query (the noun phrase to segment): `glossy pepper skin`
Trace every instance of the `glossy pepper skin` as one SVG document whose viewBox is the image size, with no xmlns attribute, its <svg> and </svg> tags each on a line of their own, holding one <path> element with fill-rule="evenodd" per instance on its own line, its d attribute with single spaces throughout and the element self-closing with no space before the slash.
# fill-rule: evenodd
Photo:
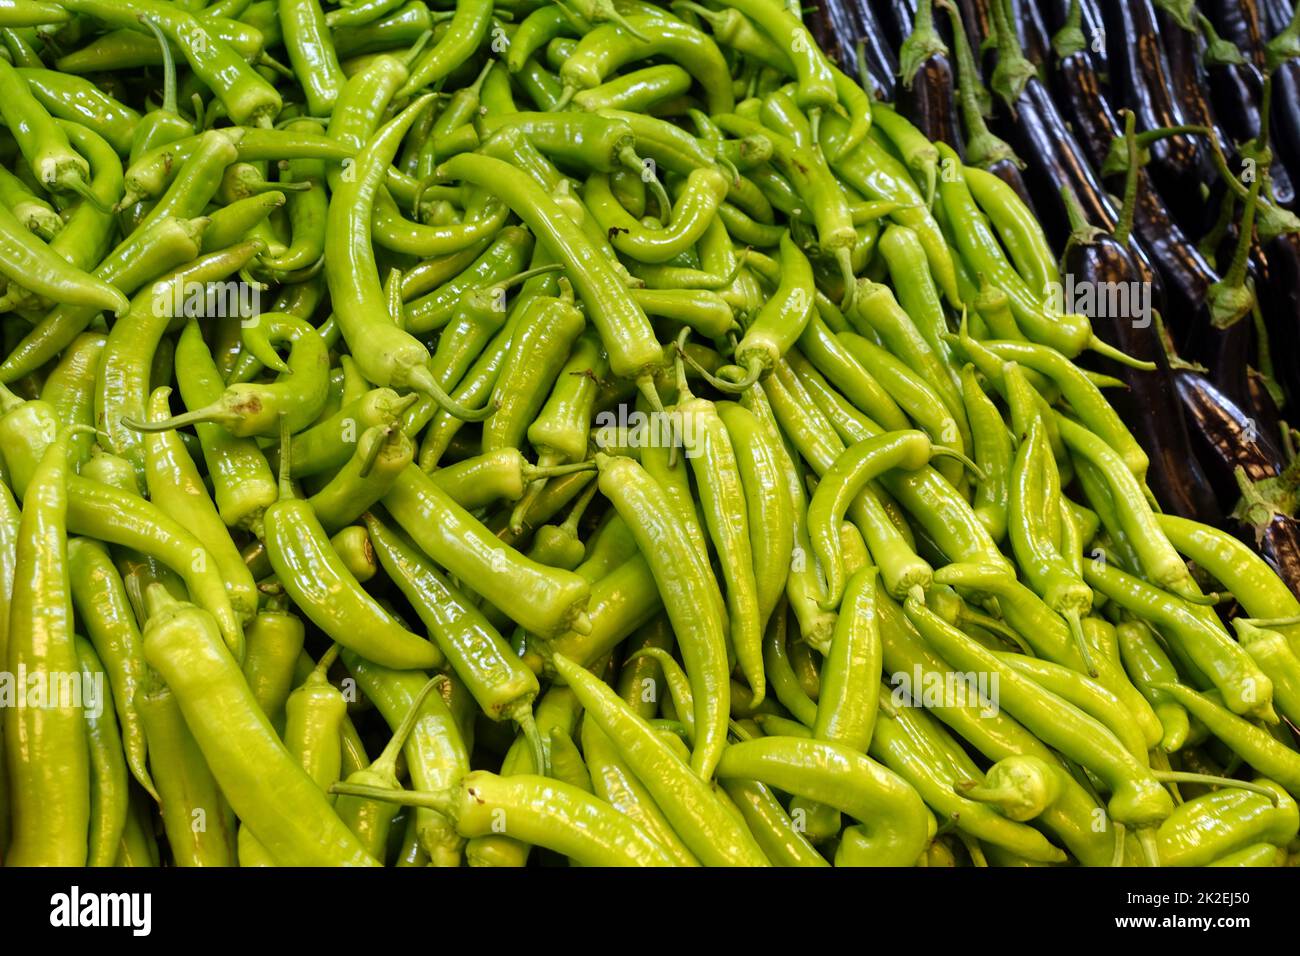
<svg viewBox="0 0 1300 956">
<path fill-rule="evenodd" d="M 149 596 L 156 609 L 144 631 L 145 659 L 158 670 L 175 695 L 209 767 L 237 815 L 281 865 L 376 865 L 338 818 L 322 792 L 281 743 L 253 697 L 233 657 L 225 649 L 209 614 L 193 606 L 177 603 L 156 587 Z"/>
<path fill-rule="evenodd" d="M 26 706 L 5 708 L 4 723 L 13 831 L 6 860 L 10 865 L 81 866 L 86 864 L 90 806 L 90 762 L 82 714 L 72 701 L 59 700 L 49 707 Z M 58 687 L 57 674 L 80 674 L 72 627 L 72 605 L 66 566 L 68 492 L 66 482 L 70 432 L 65 430 L 46 450 L 24 493 L 14 570 L 17 586 L 11 603 L 7 670 L 41 676 L 47 687 Z"/>
</svg>

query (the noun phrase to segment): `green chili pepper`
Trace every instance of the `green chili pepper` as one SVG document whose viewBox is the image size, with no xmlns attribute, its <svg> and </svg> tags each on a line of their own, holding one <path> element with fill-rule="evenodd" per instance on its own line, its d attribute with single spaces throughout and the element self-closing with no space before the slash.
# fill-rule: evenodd
<svg viewBox="0 0 1300 956">
<path fill-rule="evenodd" d="M 908 419 L 898 404 L 895 388 L 879 381 L 850 349 L 846 341 L 839 338 L 819 315 L 813 315 L 798 342 L 801 353 L 847 398 L 857 407 L 888 430 L 898 430 L 908 428 Z M 843 336 L 853 335 L 848 332 L 839 332 Z"/>
<path fill-rule="evenodd" d="M 1170 515 L 1158 515 L 1160 528 L 1179 551 L 1222 584 L 1242 606 L 1250 617 L 1264 619 L 1285 619 L 1300 615 L 1300 603 L 1281 580 L 1251 548 L 1225 533 L 1200 523 Z M 1275 628 L 1289 639 L 1293 650 L 1300 652 L 1300 625 L 1280 624 Z"/>
<path fill-rule="evenodd" d="M 1155 688 L 1164 691 L 1207 727 L 1212 734 L 1220 739 L 1258 771 L 1267 775 L 1293 794 L 1300 788 L 1300 757 L 1289 747 L 1279 742 L 1270 734 L 1217 703 L 1209 697 L 1181 684 L 1159 683 Z"/>
<path fill-rule="evenodd" d="M 1109 812 L 1118 822 L 1151 828 L 1168 816 L 1174 806 L 1167 792 L 1163 790 L 1147 768 L 1134 758 L 1105 726 L 1024 677 L 911 598 L 905 608 L 908 617 L 930 643 L 955 666 L 1000 675 L 1000 705 L 1025 722 L 1033 732 L 1103 778 L 1111 789 Z"/>
<path fill-rule="evenodd" d="M 1063 862 L 1065 854 L 1031 828 L 1003 816 L 990 807 L 980 805 L 960 794 L 960 788 L 953 786 L 963 772 L 947 757 L 954 745 L 932 717 L 917 708 L 898 708 L 894 713 L 881 715 L 872 751 L 891 769 L 916 788 L 926 803 L 948 819 L 952 819 L 961 830 L 991 844 L 1003 847 L 1025 858 L 1040 862 Z"/>
<path fill-rule="evenodd" d="M 247 265 L 261 250 L 261 241 L 250 241 L 199 258 L 137 294 L 128 313 L 111 328 L 102 361 L 95 402 L 96 425 L 107 437 L 110 450 L 132 461 L 138 472 L 143 473 L 143 437 L 130 423 L 140 423 L 145 416 L 149 390 L 149 365 L 170 321 L 185 305 L 195 286 L 222 280 Z"/>
<path fill-rule="evenodd" d="M 289 477 L 289 455 L 281 455 L 280 499 L 266 511 L 264 522 L 267 553 L 278 578 L 297 606 L 319 627 L 345 647 L 352 649 L 381 665 L 401 668 L 432 667 L 440 663 L 441 654 L 435 647 L 399 625 L 364 590 L 331 547 L 328 536 L 308 502 L 295 497 Z"/>
<path fill-rule="evenodd" d="M 1157 836 L 1161 864 L 1168 866 L 1205 866 L 1227 854 L 1261 841 L 1276 846 L 1284 846 L 1294 839 L 1300 820 L 1295 801 L 1270 780 L 1257 780 L 1272 792 L 1272 797 L 1232 788 L 1214 792 L 1183 803 L 1159 828 Z"/>
<path fill-rule="evenodd" d="M 835 463 L 823 473 L 809 506 L 808 523 L 813 548 L 827 578 L 826 595 L 822 606 L 829 611 L 837 607 L 844 591 L 844 562 L 839 547 L 839 528 L 849 504 L 873 478 L 894 467 L 911 470 L 924 466 L 933 454 L 955 454 L 948 449 L 933 445 L 923 433 L 917 431 L 890 432 L 856 443 L 835 459 Z"/>
<path fill-rule="evenodd" d="M 662 363 L 662 352 L 644 315 L 605 260 L 545 193 L 523 173 L 491 157 L 462 155 L 448 161 L 439 170 L 440 177 L 472 182 L 491 188 L 532 228 L 552 255 L 564 265 L 588 312 L 588 317 L 600 334 L 609 356 L 611 369 L 617 375 L 638 379 L 644 392 L 649 385 L 651 371 Z"/>
<path fill-rule="evenodd" d="M 747 520 L 750 532 L 759 615 L 759 629 L 762 634 L 786 589 L 794 553 L 796 518 L 785 471 L 784 450 L 758 416 L 743 406 L 723 402 L 716 406 L 736 457 L 741 485 L 745 495 Z"/>
<path fill-rule="evenodd" d="M 1113 562 L 1093 560 L 1084 562 L 1085 580 L 1095 589 L 1127 610 L 1160 627 L 1167 639 L 1178 644 L 1181 649 L 1206 675 L 1223 694 L 1226 705 L 1235 713 L 1275 719 L 1271 705 L 1272 683 L 1216 620 L 1213 626 L 1207 618 L 1196 614 L 1190 605 L 1115 567 Z"/>
<path fill-rule="evenodd" d="M 195 426 L 212 486 L 215 503 L 222 520 L 229 527 L 246 526 L 260 528 L 262 513 L 276 498 L 275 481 L 264 454 L 253 439 L 235 437 L 219 423 L 198 422 Z M 176 376 L 184 404 L 191 410 L 209 407 L 220 399 L 224 391 L 220 376 L 202 336 L 198 322 L 190 322 L 179 336 L 176 352 Z"/>
<path fill-rule="evenodd" d="M 1060 797 L 1040 815 L 1044 824 L 1057 835 L 1075 856 L 1088 865 L 1104 865 L 1112 859 L 1114 840 L 1109 827 L 1096 828 L 1098 808 L 1096 801 L 1063 769 L 1050 749 L 1003 710 L 991 711 L 969 685 L 956 685 L 951 670 L 919 634 L 898 606 L 886 597 L 878 596 L 885 669 L 895 687 L 892 700 L 896 707 L 911 701 L 924 706 L 992 762 L 1022 753 L 1038 757 L 1052 766 L 1060 784 Z"/>
<path fill-rule="evenodd" d="M 351 523 L 389 491 L 401 472 L 414 458 L 414 445 L 402 430 L 393 425 L 368 428 L 358 440 L 354 456 L 323 486 L 309 498 L 308 502 L 326 532 L 332 534 Z"/>
<path fill-rule="evenodd" d="M 6 860 L 11 865 L 86 865 L 90 817 L 91 767 L 83 716 L 78 706 L 58 692 L 58 699 L 47 700 L 45 706 L 8 707 L 4 713 L 4 733 L 9 759 L 10 808 L 14 826 Z M 62 686 L 60 675 L 81 674 L 72 631 L 72 605 L 66 559 L 68 520 L 67 462 L 70 437 L 80 426 L 64 429 L 46 450 L 24 492 L 24 505 L 18 530 L 14 577 L 24 586 L 15 589 L 10 608 L 7 669 L 28 674 L 47 689 Z"/>
<path fill-rule="evenodd" d="M 152 684 L 142 687 L 134 701 L 149 742 L 151 768 L 157 777 L 163 826 L 175 866 L 234 866 L 236 859 L 236 824 L 233 813 L 186 722 L 174 692 L 155 678 Z"/>
<path fill-rule="evenodd" d="M 705 865 L 766 865 L 767 861 L 753 839 L 719 802 L 708 785 L 647 725 L 634 716 L 611 690 L 579 666 L 561 655 L 555 658 L 555 666 L 587 711 L 587 717 L 593 720 L 608 737 L 615 750 L 650 793 L 673 829 L 693 854 Z M 705 726 L 697 716 L 697 726 L 702 732 Z"/>
<path fill-rule="evenodd" d="M 348 784 L 392 790 L 401 789 L 397 774 L 397 761 L 420 717 L 424 700 L 439 682 L 436 677 L 429 681 L 417 696 L 378 757 L 367 766 L 349 774 L 344 782 Z M 373 858 L 383 860 L 387 854 L 389 835 L 397 810 L 390 805 L 354 797 L 340 796 L 335 804 L 335 809 L 341 819 L 355 835 Z"/>
<path fill-rule="evenodd" d="M 575 575 L 558 569 L 547 569 L 531 561 L 489 533 L 416 466 L 409 466 L 383 501 L 388 511 L 434 561 L 461 579 L 474 581 L 475 590 L 498 607 L 509 607 L 517 622 L 533 633 L 545 636 L 556 634 L 571 626 L 584 632 L 588 627 L 583 609 L 588 596 L 587 582 Z"/>
<path fill-rule="evenodd" d="M 560 75 L 571 97 L 577 89 L 592 89 L 602 84 L 610 74 L 630 63 L 656 56 L 667 58 L 687 68 L 705 89 L 710 113 L 729 112 L 734 104 L 730 74 L 722 54 L 707 34 L 678 20 L 634 15 L 625 18 L 632 32 L 612 23 L 596 26 L 582 36 L 574 53 L 565 63 Z"/>
<path fill-rule="evenodd" d="M 257 615 L 249 624 L 246 630 L 247 651 L 242 666 L 242 673 L 260 709 L 276 729 L 283 728 L 285 703 L 291 691 L 295 665 L 303 648 L 305 629 L 300 618 L 283 609 L 268 608 Z"/>
<path fill-rule="evenodd" d="M 175 694 L 186 721 L 213 774 L 235 812 L 277 862 L 286 865 L 376 865 L 333 811 L 318 787 L 281 744 L 240 673 L 237 663 L 223 648 L 212 617 L 198 608 L 173 601 L 160 586 L 150 586 L 149 599 L 154 609 L 144 633 L 145 656 Z"/>
<path fill-rule="evenodd" d="M 419 717 L 403 749 L 413 785 L 421 789 L 434 790 L 452 788 L 469 770 L 469 756 L 456 721 L 441 695 L 429 694 L 424 698 Z M 375 705 L 391 728 L 396 730 L 414 706 L 428 678 L 419 671 L 394 671 L 379 666 L 344 649 L 341 656 L 363 692 Z M 420 842 L 437 866 L 457 866 L 464 841 L 444 817 L 430 810 L 419 810 L 415 816 Z"/>
<path fill-rule="evenodd" d="M 867 838 L 871 865 L 913 865 L 927 843 L 929 817 L 918 794 L 899 777 L 867 757 L 843 745 L 828 742 L 790 738 L 765 738 L 733 744 L 724 754 L 718 770 L 722 779 L 739 778 L 760 780 L 776 788 L 831 805 L 860 821 Z"/>
<path fill-rule="evenodd" d="M 1235 619 L 1232 623 L 1238 634 L 1238 639 L 1258 666 L 1273 682 L 1274 700 L 1284 716 L 1293 721 L 1300 712 L 1300 659 L 1295 655 L 1285 637 L 1277 631 L 1256 627 L 1244 619 Z"/>
<path fill-rule="evenodd" d="M 961 377 L 965 413 L 971 429 L 973 456 L 985 479 L 976 483 L 972 507 L 993 539 L 999 543 L 1006 534 L 1010 496 L 1010 477 L 1013 453 L 1011 438 L 1000 414 L 979 383 L 973 365 L 963 366 Z"/>
<path fill-rule="evenodd" d="M 533 722 L 532 703 L 538 692 L 537 679 L 519 660 L 492 627 L 470 603 L 466 601 L 411 543 L 398 533 L 388 528 L 372 515 L 367 515 L 366 524 L 385 570 L 411 602 L 453 668 L 465 683 L 485 713 L 493 720 L 515 720 L 535 746 L 535 755 L 540 759 L 542 747 Z"/>
<path fill-rule="evenodd" d="M 256 585 L 230 535 L 205 489 L 200 474 L 176 433 L 169 431 L 151 433 L 146 443 L 145 469 L 151 500 L 169 515 L 203 540 L 224 581 L 236 613 L 246 622 L 256 614 L 258 602 Z M 154 390 L 150 402 L 150 417 L 156 419 L 167 416 L 170 388 Z"/>
</svg>

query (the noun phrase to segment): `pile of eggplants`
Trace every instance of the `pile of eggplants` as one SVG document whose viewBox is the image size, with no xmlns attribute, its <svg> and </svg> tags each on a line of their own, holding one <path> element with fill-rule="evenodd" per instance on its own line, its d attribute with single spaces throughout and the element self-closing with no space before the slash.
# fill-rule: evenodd
<svg viewBox="0 0 1300 956">
<path fill-rule="evenodd" d="M 1127 390 L 1110 396 L 1152 460 L 1148 483 L 1168 511 L 1226 527 L 1257 548 L 1300 596 L 1300 468 L 1292 423 L 1300 418 L 1300 231 L 1300 120 L 1300 10 L 1293 0 L 825 0 L 812 17 L 819 41 L 879 99 L 891 101 L 932 140 L 941 140 L 1014 187 L 1034 210 L 1060 256 L 1064 284 L 1146 283 L 1156 320 L 1090 314 L 1096 334 L 1135 357 L 1156 362 L 1154 373 L 1096 358 L 1092 368 L 1124 380 Z M 1141 158 L 1131 229 L 1119 222 L 1125 187 L 1126 119 L 1135 127 Z M 1240 278 L 1253 295 L 1243 315 L 1229 323 L 1220 299 Z M 1243 239 L 1245 187 L 1257 173 L 1261 200 Z"/>
</svg>

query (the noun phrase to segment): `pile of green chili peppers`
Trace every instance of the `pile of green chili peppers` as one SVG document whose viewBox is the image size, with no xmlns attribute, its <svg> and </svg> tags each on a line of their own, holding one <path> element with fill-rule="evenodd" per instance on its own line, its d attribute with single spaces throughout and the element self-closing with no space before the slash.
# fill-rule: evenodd
<svg viewBox="0 0 1300 956">
<path fill-rule="evenodd" d="M 563 857 L 583 866 L 1283 865 L 1296 859 L 1300 776 L 1300 602 L 1249 547 L 1216 528 L 1163 514 L 1144 483 L 1147 456 L 1104 396 L 1116 383 L 1073 362 L 1088 348 L 1126 360 L 1037 292 L 1061 281 L 1054 253 L 1011 187 L 962 163 L 837 69 L 781 0 L 463 0 L 435 5 L 416 0 L 0 0 L 0 861 L 11 866 L 519 866 Z"/>
</svg>

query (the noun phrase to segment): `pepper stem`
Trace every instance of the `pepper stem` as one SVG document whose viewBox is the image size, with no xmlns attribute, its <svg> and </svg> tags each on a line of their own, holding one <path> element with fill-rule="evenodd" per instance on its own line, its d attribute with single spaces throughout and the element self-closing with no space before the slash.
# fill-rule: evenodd
<svg viewBox="0 0 1300 956">
<path fill-rule="evenodd" d="M 1125 842 L 1126 829 L 1124 825 L 1116 821 L 1112 821 L 1112 826 L 1115 838 L 1114 843 L 1114 848 L 1110 864 L 1111 867 L 1122 867 L 1124 863 L 1126 840 Z"/>
<path fill-rule="evenodd" d="M 178 108 L 176 88 L 176 72 L 174 58 L 170 45 L 153 17 L 147 14 L 141 14 L 138 18 L 149 30 L 155 37 L 160 45 L 163 62 L 163 77 L 164 83 L 161 109 L 174 115 L 178 114 Z"/>
<path fill-rule="evenodd" d="M 662 222 L 666 226 L 670 223 L 672 212 L 671 201 L 653 166 L 646 164 L 630 144 L 620 150 L 618 158 L 625 168 L 640 175 L 643 181 L 650 190 L 660 208 Z"/>
<path fill-rule="evenodd" d="M 395 434 L 399 434 L 400 430 L 396 428 L 393 423 L 384 428 L 381 436 L 375 440 L 367 451 L 359 471 L 359 477 L 364 479 L 369 476 L 378 460 L 387 446 L 389 441 Z"/>
<path fill-rule="evenodd" d="M 378 767 L 380 771 L 395 775 L 397 757 L 420 717 L 423 704 L 434 687 L 443 679 L 442 675 L 436 675 L 423 686 L 404 716 L 380 755 L 371 763 L 370 770 L 375 771 Z"/>
<path fill-rule="evenodd" d="M 845 288 L 843 297 L 840 304 L 841 311 L 847 313 L 852 309 L 856 301 L 857 289 L 857 283 L 852 264 L 852 250 L 846 246 L 841 246 L 835 250 L 835 256 Z M 934 182 L 929 182 L 928 187 L 929 192 L 928 201 L 932 203 L 934 194 Z M 933 174 L 933 168 L 929 171 Z"/>
<path fill-rule="evenodd" d="M 1124 136 L 1127 143 L 1128 167 L 1125 176 L 1125 187 L 1123 204 L 1114 234 L 1116 240 L 1127 247 L 1132 231 L 1135 213 L 1138 188 L 1139 150 L 1135 134 L 1136 117 L 1132 110 L 1124 110 L 1125 131 Z"/>
<path fill-rule="evenodd" d="M 1145 371 L 1154 371 L 1157 367 L 1156 363 L 1135 358 L 1095 336 L 1091 335 L 1086 347 L 1091 350 L 1122 365 Z"/>
<path fill-rule="evenodd" d="M 578 526 L 587 508 L 590 504 L 598 490 L 598 481 L 589 481 L 578 497 L 565 520 L 560 526 L 565 532 L 572 534 L 576 539 Z M 594 467 L 594 461 L 590 464 Z"/>
<path fill-rule="evenodd" d="M 541 776 L 550 776 L 550 767 L 549 756 L 534 718 L 533 712 L 529 704 L 525 703 L 516 708 L 512 716 L 529 745 L 536 771 Z"/>
<path fill-rule="evenodd" d="M 538 276 L 558 271 L 562 271 L 565 267 L 560 263 L 551 263 L 530 268 L 498 282 L 482 288 L 494 290 L 507 290 Z"/>
<path fill-rule="evenodd" d="M 429 29 L 422 32 L 409 49 L 398 57 L 408 68 L 413 65 L 415 61 L 433 37 L 433 30 Z"/>
<path fill-rule="evenodd" d="M 446 816 L 450 816 L 454 805 L 453 790 L 433 791 L 390 790 L 385 788 L 342 782 L 331 785 L 329 793 L 365 798 L 376 801 L 436 811 Z"/>
<path fill-rule="evenodd" d="M 736 382 L 732 382 L 713 375 L 679 344 L 677 350 L 679 358 L 684 360 L 688 364 L 712 387 L 727 394 L 742 394 L 755 384 L 763 374 L 762 361 L 752 358 L 746 367 L 744 376 Z"/>
<path fill-rule="evenodd" d="M 338 644 L 334 641 L 316 663 L 307 681 L 322 681 L 326 679 L 326 674 L 338 658 L 340 649 Z"/>
<path fill-rule="evenodd" d="M 469 422 L 482 421 L 490 417 L 496 410 L 496 403 L 490 400 L 485 406 L 477 409 L 471 409 L 456 401 L 440 386 L 427 366 L 417 365 L 410 370 L 406 384 L 414 390 L 426 395 L 448 414 L 457 419 Z"/>
<path fill-rule="evenodd" d="M 1136 834 L 1148 866 L 1152 868 L 1158 868 L 1162 866 L 1160 859 L 1156 834 L 1154 827 L 1144 827 L 1136 830 Z"/>
<path fill-rule="evenodd" d="M 122 425 L 135 432 L 153 433 L 177 429 L 200 423 L 210 423 L 225 424 L 237 418 L 218 402 L 208 406 L 156 421 L 143 421 L 124 415 L 121 420 Z"/>
<path fill-rule="evenodd" d="M 1154 769 L 1150 772 L 1161 783 L 1190 783 L 1224 787 L 1232 787 L 1268 796 L 1275 808 L 1279 805 L 1279 798 L 1276 792 L 1266 786 L 1233 778 L 1192 772 Z"/>
<path fill-rule="evenodd" d="M 996 618 L 978 611 L 973 610 L 964 606 L 960 614 L 962 622 L 982 628 L 1002 638 L 1017 648 L 1027 656 L 1035 656 L 1032 650 L 1021 635 L 1002 621 Z"/>
<path fill-rule="evenodd" d="M 595 470 L 595 461 L 588 460 L 579 462 L 565 464 L 545 465 L 540 464 L 536 465 L 525 463 L 522 469 L 522 473 L 525 481 L 531 481 L 536 479 L 558 477 L 578 472 Z"/>
<path fill-rule="evenodd" d="M 103 202 L 101 198 L 95 193 L 79 172 L 74 174 L 61 177 L 56 186 L 77 194 L 82 200 L 102 214 L 110 215 L 114 212 L 113 207 Z"/>
<path fill-rule="evenodd" d="M 930 458 L 945 457 L 953 459 L 959 462 L 974 476 L 981 481 L 987 481 L 987 474 L 974 461 L 958 450 L 945 446 L 931 444 Z"/>
<path fill-rule="evenodd" d="M 1092 658 L 1090 649 L 1082 628 L 1079 612 L 1075 609 L 1069 609 L 1060 612 L 1068 624 L 1077 649 L 1084 665 L 1085 670 L 1089 677 L 1095 678 L 1099 675 Z"/>
<path fill-rule="evenodd" d="M 293 489 L 291 468 L 292 464 L 292 441 L 287 418 L 282 411 L 279 422 L 280 442 L 280 455 L 278 481 L 278 492 L 280 500 L 290 500 L 296 497 Z"/>
</svg>

